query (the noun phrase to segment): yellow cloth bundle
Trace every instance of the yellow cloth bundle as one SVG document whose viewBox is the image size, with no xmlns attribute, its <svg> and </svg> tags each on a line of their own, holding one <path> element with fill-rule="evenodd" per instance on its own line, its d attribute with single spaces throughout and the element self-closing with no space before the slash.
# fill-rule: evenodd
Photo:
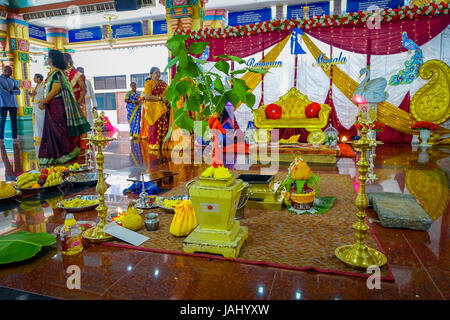
<svg viewBox="0 0 450 320">
<path fill-rule="evenodd" d="M 183 200 L 175 209 L 175 213 L 169 231 L 172 235 L 177 236 L 186 236 L 190 234 L 197 226 L 198 222 L 191 200 Z"/>
</svg>

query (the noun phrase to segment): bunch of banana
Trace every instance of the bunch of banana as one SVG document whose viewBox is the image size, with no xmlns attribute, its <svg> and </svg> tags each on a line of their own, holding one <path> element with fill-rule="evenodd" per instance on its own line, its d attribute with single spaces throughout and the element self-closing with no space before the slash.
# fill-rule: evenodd
<svg viewBox="0 0 450 320">
<path fill-rule="evenodd" d="M 82 200 L 82 199 L 77 197 L 69 201 L 62 201 L 62 206 L 68 208 L 77 208 L 89 206 L 99 203 L 99 201 L 98 199 L 92 200 Z"/>
<path fill-rule="evenodd" d="M 12 184 L 4 183 L 6 182 L 2 181 L 0 183 L 0 199 L 10 197 L 16 194 L 16 190 Z"/>
<path fill-rule="evenodd" d="M 80 166 L 76 161 L 74 164 L 69 166 L 69 169 L 73 171 L 77 171 L 80 170 Z"/>
<path fill-rule="evenodd" d="M 62 183 L 62 178 L 60 172 L 54 172 L 48 176 L 46 181 L 43 187 L 48 187 L 60 184 Z"/>
<path fill-rule="evenodd" d="M 27 172 L 19 176 L 18 180 L 17 181 L 17 186 L 22 189 L 30 188 L 32 185 L 36 184 L 39 180 L 39 173 L 35 173 Z"/>
</svg>

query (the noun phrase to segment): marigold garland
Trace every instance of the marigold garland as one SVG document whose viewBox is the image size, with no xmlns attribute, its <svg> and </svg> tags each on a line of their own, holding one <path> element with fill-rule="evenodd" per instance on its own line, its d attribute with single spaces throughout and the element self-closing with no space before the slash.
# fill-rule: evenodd
<svg viewBox="0 0 450 320">
<path fill-rule="evenodd" d="M 268 32 L 277 31 L 284 31 L 296 28 L 309 29 L 320 27 L 324 27 L 345 25 L 349 24 L 354 25 L 367 22 L 374 14 L 379 14 L 381 18 L 381 22 L 387 22 L 406 19 L 413 19 L 422 16 L 432 16 L 444 14 L 448 14 L 448 4 L 444 2 L 438 3 L 430 3 L 419 6 L 404 6 L 397 9 L 383 9 L 378 12 L 374 11 L 362 11 L 346 13 L 343 15 L 332 15 L 314 16 L 307 19 L 300 18 L 288 20 L 273 20 L 245 25 L 232 26 L 228 26 L 224 28 L 206 28 L 195 31 L 189 29 L 175 30 L 175 34 L 188 35 L 190 39 L 196 40 L 210 38 L 221 39 L 229 37 L 236 37 L 248 35 L 255 35 Z"/>
</svg>

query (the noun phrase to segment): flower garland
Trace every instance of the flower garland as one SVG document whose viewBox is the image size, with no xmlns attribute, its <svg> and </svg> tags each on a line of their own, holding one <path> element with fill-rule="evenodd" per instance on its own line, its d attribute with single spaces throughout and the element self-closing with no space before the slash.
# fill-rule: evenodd
<svg viewBox="0 0 450 320">
<path fill-rule="evenodd" d="M 387 22 L 406 19 L 413 19 L 422 16 L 432 16 L 444 14 L 448 14 L 448 4 L 444 2 L 440 3 L 430 3 L 419 6 L 406 6 L 395 9 L 390 8 L 377 11 L 364 11 L 352 12 L 341 15 L 332 15 L 314 16 L 307 19 L 300 18 L 288 20 L 273 20 L 245 25 L 232 26 L 228 26 L 224 28 L 206 28 L 195 31 L 191 31 L 191 29 L 179 29 L 175 30 L 175 34 L 188 35 L 190 39 L 196 40 L 210 38 L 221 39 L 229 37 L 249 36 L 274 31 L 284 31 L 296 28 L 309 29 L 320 27 L 338 26 L 347 24 L 356 25 L 361 23 L 365 23 L 370 19 L 376 19 L 371 16 L 379 14 L 380 22 Z"/>
</svg>

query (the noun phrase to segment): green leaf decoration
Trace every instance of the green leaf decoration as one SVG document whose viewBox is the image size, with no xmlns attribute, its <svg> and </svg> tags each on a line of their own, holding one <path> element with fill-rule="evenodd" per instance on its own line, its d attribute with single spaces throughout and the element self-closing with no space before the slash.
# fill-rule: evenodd
<svg viewBox="0 0 450 320">
<path fill-rule="evenodd" d="M 195 55 L 199 55 L 203 53 L 209 44 L 208 42 L 194 42 L 189 45 L 189 52 Z"/>
<path fill-rule="evenodd" d="M 214 66 L 216 69 L 221 71 L 227 75 L 229 74 L 229 69 L 230 67 L 228 63 L 222 60 L 221 60 L 217 62 L 216 62 Z"/>
<path fill-rule="evenodd" d="M 289 192 L 290 192 L 290 191 L 292 184 L 296 181 L 292 178 L 290 176 L 287 180 L 286 191 Z"/>
<path fill-rule="evenodd" d="M 298 194 L 302 193 L 302 191 L 306 182 L 305 180 L 297 180 L 296 182 L 297 192 Z"/>
<path fill-rule="evenodd" d="M 56 238 L 52 235 L 48 233 L 31 233 L 24 231 L 20 231 L 9 235 L 0 236 L 0 264 L 4 264 L 14 262 L 26 260 L 36 255 L 40 251 L 43 246 L 49 246 L 56 243 Z"/>
</svg>

